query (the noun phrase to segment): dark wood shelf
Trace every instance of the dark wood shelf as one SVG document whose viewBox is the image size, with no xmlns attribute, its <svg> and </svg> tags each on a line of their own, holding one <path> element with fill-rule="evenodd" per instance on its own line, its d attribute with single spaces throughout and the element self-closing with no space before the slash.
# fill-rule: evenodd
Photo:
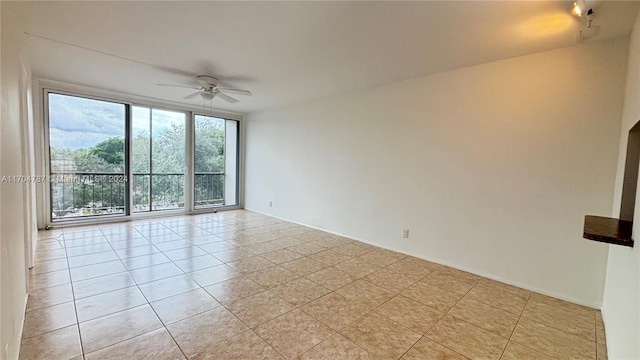
<svg viewBox="0 0 640 360">
<path fill-rule="evenodd" d="M 634 241 L 632 238 L 632 230 L 633 222 L 614 218 L 587 215 L 585 217 L 583 237 L 590 240 L 625 246 L 634 247 Z"/>
</svg>

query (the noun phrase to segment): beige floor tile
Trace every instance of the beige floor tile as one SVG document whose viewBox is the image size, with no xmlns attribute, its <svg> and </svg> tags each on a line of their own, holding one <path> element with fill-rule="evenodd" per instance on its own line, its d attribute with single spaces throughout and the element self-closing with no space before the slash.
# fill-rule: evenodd
<svg viewBox="0 0 640 360">
<path fill-rule="evenodd" d="M 80 246 L 87 246 L 92 245 L 103 244 L 108 243 L 107 238 L 103 236 L 96 236 L 94 237 L 81 239 L 65 240 L 64 244 L 65 244 L 66 248 L 69 249 Z"/>
<path fill-rule="evenodd" d="M 325 324 L 335 330 L 339 330 L 355 321 L 370 311 L 369 309 L 360 302 L 356 300 L 349 299 L 338 293 L 333 292 L 309 303 L 301 307 L 302 310 Z"/>
<path fill-rule="evenodd" d="M 363 260 L 378 266 L 383 267 L 390 265 L 400 260 L 406 256 L 406 255 L 383 249 L 376 249 L 359 257 Z"/>
<path fill-rule="evenodd" d="M 317 245 L 322 246 L 326 248 L 332 248 L 351 243 L 353 242 L 353 240 L 340 236 L 326 233 L 322 232 L 319 239 L 310 241 Z"/>
<path fill-rule="evenodd" d="M 295 307 L 276 295 L 267 290 L 245 298 L 233 302 L 227 306 L 229 310 L 251 328 L 253 328 L 263 323 L 279 316 L 294 309 Z"/>
<path fill-rule="evenodd" d="M 173 261 L 177 261 L 193 257 L 201 256 L 208 254 L 202 250 L 198 247 L 194 245 L 185 248 L 167 251 L 164 251 L 163 254 Z"/>
<path fill-rule="evenodd" d="M 37 242 L 37 246 L 36 251 L 43 251 L 56 250 L 65 249 L 65 244 L 63 240 L 62 239 L 58 239 L 52 238 L 54 239 L 38 239 Z"/>
<path fill-rule="evenodd" d="M 366 276 L 381 269 L 381 267 L 367 262 L 357 257 L 334 265 L 334 267 L 340 270 L 348 273 L 356 278 L 361 278 Z"/>
<path fill-rule="evenodd" d="M 484 285 L 491 286 L 504 290 L 528 299 L 532 292 L 528 290 L 520 288 L 515 286 L 502 283 L 491 279 L 481 278 L 478 282 Z"/>
<path fill-rule="evenodd" d="M 192 243 L 186 240 L 173 240 L 175 241 L 163 242 L 155 244 L 155 246 L 158 250 L 163 251 L 167 251 L 190 247 L 190 246 L 194 245 Z"/>
<path fill-rule="evenodd" d="M 241 275 L 241 273 L 232 268 L 225 264 L 221 264 L 223 265 L 219 265 L 188 273 L 189 276 L 196 282 L 203 287 L 227 280 L 237 277 Z"/>
<path fill-rule="evenodd" d="M 560 309 L 562 309 L 573 314 L 577 316 L 586 317 L 591 321 L 595 323 L 597 310 L 584 306 L 572 303 L 558 299 L 536 293 L 532 293 L 530 299 L 531 302 L 537 304 L 543 304 Z"/>
<path fill-rule="evenodd" d="M 281 237 L 283 238 L 278 238 L 270 241 L 274 244 L 276 245 L 280 248 L 285 248 L 299 244 L 304 242 L 304 240 L 290 237 Z"/>
<path fill-rule="evenodd" d="M 444 314 L 429 307 L 401 295 L 398 295 L 375 309 L 376 312 L 422 335 L 428 331 Z"/>
<path fill-rule="evenodd" d="M 109 241 L 113 249 L 118 250 L 127 248 L 140 246 L 152 244 L 149 241 L 144 238 L 129 238 L 131 239 L 118 238 L 121 240 L 113 241 L 110 238 Z"/>
<path fill-rule="evenodd" d="M 305 256 L 309 256 L 313 254 L 318 253 L 325 250 L 325 248 L 323 247 L 308 243 L 302 243 L 286 248 L 297 253 Z"/>
<path fill-rule="evenodd" d="M 29 277 L 30 289 L 32 290 L 60 285 L 70 283 L 69 270 L 65 269 L 49 272 L 35 274 L 31 273 Z M 38 264 L 35 265 L 38 267 Z"/>
<path fill-rule="evenodd" d="M 117 360 L 126 359 L 149 360 L 169 360 L 186 359 L 181 351 L 165 328 L 161 328 L 119 343 L 85 355 L 85 360 Z"/>
<path fill-rule="evenodd" d="M 446 314 L 433 328 L 427 332 L 426 337 L 459 353 L 470 358 L 491 359 L 500 359 L 509 339 L 497 335 L 464 321 Z"/>
<path fill-rule="evenodd" d="M 120 260 L 113 261 L 80 267 L 70 269 L 71 278 L 74 282 L 88 279 L 98 277 L 114 274 L 127 271 Z"/>
<path fill-rule="evenodd" d="M 520 315 L 528 300 L 528 298 L 513 293 L 493 286 L 489 286 L 479 283 L 466 294 L 468 298 L 490 305 L 515 314 Z"/>
<path fill-rule="evenodd" d="M 251 359 L 270 360 L 283 360 L 284 358 L 254 332 L 249 330 L 203 351 L 191 357 L 190 360 L 247 360 Z"/>
<path fill-rule="evenodd" d="M 327 265 L 307 257 L 303 257 L 280 265 L 301 276 L 304 276 L 321 270 L 327 267 Z"/>
<path fill-rule="evenodd" d="M 74 294 L 76 299 L 79 299 L 100 294 L 133 286 L 135 285 L 135 283 L 128 273 L 119 273 L 90 279 L 79 281 L 73 283 Z"/>
<path fill-rule="evenodd" d="M 369 313 L 341 331 L 343 335 L 353 342 L 362 347 L 371 354 L 375 355 L 382 359 L 398 359 L 416 343 L 422 336 L 397 323 L 392 321 L 381 315 L 374 313 Z"/>
<path fill-rule="evenodd" d="M 76 300 L 76 309 L 79 322 L 83 322 L 100 317 L 118 312 L 143 305 L 147 303 L 145 298 L 137 287 L 134 286 L 101 294 Z"/>
<path fill-rule="evenodd" d="M 122 261 L 125 267 L 129 270 L 133 270 L 159 264 L 172 262 L 171 260 L 162 253 L 156 253 L 147 255 L 130 258 L 124 259 Z"/>
<path fill-rule="evenodd" d="M 209 253 L 218 259 L 223 262 L 231 262 L 250 257 L 256 255 L 252 251 L 245 249 L 241 247 L 237 247 L 231 249 L 219 251 L 211 252 Z"/>
<path fill-rule="evenodd" d="M 92 254 L 102 252 L 113 250 L 110 244 L 106 242 L 102 242 L 100 243 L 94 244 L 67 248 L 66 253 L 67 251 L 67 256 L 71 257 L 75 256 Z"/>
<path fill-rule="evenodd" d="M 441 288 L 454 293 L 461 295 L 465 295 L 478 281 L 474 279 L 470 279 L 462 277 L 458 277 L 450 273 L 439 271 L 435 271 L 425 277 L 422 281 L 430 285 Z"/>
<path fill-rule="evenodd" d="M 332 291 L 312 281 L 303 277 L 273 288 L 270 291 L 284 299 L 291 304 L 295 306 L 301 306 L 326 294 Z"/>
<path fill-rule="evenodd" d="M 364 280 L 357 280 L 335 291 L 351 300 L 356 301 L 371 309 L 376 307 L 392 298 L 396 294 L 393 292 Z"/>
<path fill-rule="evenodd" d="M 514 342 L 510 341 L 505 350 L 501 360 L 549 360 L 553 359 L 553 358 Z"/>
<path fill-rule="evenodd" d="M 597 359 L 600 360 L 607 360 L 608 358 L 608 353 L 606 343 L 602 342 L 598 342 L 597 345 Z"/>
<path fill-rule="evenodd" d="M 262 257 L 272 262 L 277 264 L 281 264 L 287 262 L 298 259 L 303 257 L 303 255 L 287 249 L 281 249 L 272 251 L 261 254 Z"/>
<path fill-rule="evenodd" d="M 50 331 L 70 326 L 77 323 L 76 318 L 75 309 L 73 301 L 64 303 L 26 312 L 24 321 L 23 336 L 26 338 L 41 334 Z"/>
<path fill-rule="evenodd" d="M 203 250 L 209 253 L 228 250 L 238 247 L 214 235 L 209 235 L 211 236 L 197 237 L 188 239 L 191 243 L 198 246 Z"/>
<path fill-rule="evenodd" d="M 336 333 L 311 349 L 301 355 L 296 359 L 303 360 L 372 360 L 367 351 L 352 342 L 340 334 Z"/>
<path fill-rule="evenodd" d="M 296 309 L 281 316 L 271 320 L 259 326 L 255 329 L 256 333 L 287 359 L 292 359 L 316 345 L 333 334 L 333 330 L 316 320 L 300 310 Z"/>
<path fill-rule="evenodd" d="M 141 284 L 166 278 L 182 274 L 184 272 L 173 263 L 165 263 L 128 271 L 130 275 L 137 284 Z"/>
<path fill-rule="evenodd" d="M 115 250 L 116 254 L 120 259 L 124 259 L 129 258 L 141 256 L 148 255 L 160 252 L 160 250 L 156 248 L 153 244 L 144 245 L 133 247 L 129 247 Z"/>
<path fill-rule="evenodd" d="M 450 310 L 448 314 L 484 329 L 490 331 L 506 338 L 510 337 L 518 321 L 519 317 L 512 313 L 469 299 L 465 297 L 461 300 Z"/>
<path fill-rule="evenodd" d="M 438 269 L 442 266 L 428 261 L 411 257 L 407 257 L 402 259 L 397 262 L 392 264 L 387 267 L 388 269 L 411 275 L 419 275 L 423 277 Z"/>
<path fill-rule="evenodd" d="M 68 269 L 67 258 L 52 260 L 43 262 L 35 263 L 33 268 L 29 270 L 29 274 L 30 278 L 39 275 L 46 273 L 54 272 L 66 269 Z"/>
<path fill-rule="evenodd" d="M 596 348 L 595 343 L 577 335 L 573 335 L 523 317 L 520 320 L 512 336 L 511 340 L 534 350 L 553 357 L 558 357 L 588 359 L 596 359 Z"/>
<path fill-rule="evenodd" d="M 118 260 L 119 258 L 113 250 L 108 250 L 110 251 L 106 251 L 87 255 L 83 255 L 71 257 L 68 258 L 69 267 L 72 268 L 90 265 L 112 261 Z"/>
<path fill-rule="evenodd" d="M 370 274 L 363 279 L 396 293 L 400 292 L 404 290 L 422 279 L 422 275 L 404 273 L 387 267 Z"/>
<path fill-rule="evenodd" d="M 592 341 L 596 341 L 595 310 L 564 305 L 556 305 L 554 301 L 544 300 L 534 294 L 530 299 L 521 316 L 572 334 L 580 336 Z"/>
<path fill-rule="evenodd" d="M 223 264 L 222 262 L 210 255 L 204 255 L 202 256 L 194 257 L 177 261 L 175 263 L 179 268 L 186 272 L 192 272 L 215 266 Z"/>
<path fill-rule="evenodd" d="M 190 216 L 179 216 L 97 226 L 71 227 L 39 234 L 38 263 L 30 272 L 31 291 L 23 341 L 23 358 L 83 360 L 79 340 L 84 338 L 86 358 L 135 358 L 182 359 L 187 356 L 200 359 L 331 359 L 401 359 L 471 358 L 536 359 L 558 358 L 607 359 L 604 326 L 599 312 L 442 265 L 247 211 L 242 210 Z M 81 325 L 67 325 L 60 313 L 72 314 L 73 303 Z M 26 333 L 55 329 L 29 338 Z M 256 329 L 271 345 L 248 327 Z M 40 330 L 30 330 L 37 323 Z"/>
<path fill-rule="evenodd" d="M 247 274 L 246 276 L 257 283 L 266 288 L 272 288 L 277 286 L 294 280 L 301 276 L 279 265 L 276 265 L 259 271 Z"/>
<path fill-rule="evenodd" d="M 306 275 L 306 278 L 311 280 L 323 286 L 332 290 L 336 290 L 356 280 L 356 278 L 347 273 L 337 269 L 333 267 L 329 267 L 316 272 Z"/>
<path fill-rule="evenodd" d="M 352 257 L 338 251 L 334 249 L 330 249 L 312 254 L 309 257 L 326 265 L 332 266 L 345 261 L 352 259 Z"/>
<path fill-rule="evenodd" d="M 126 310 L 79 324 L 84 352 L 89 353 L 151 331 L 162 327 L 162 324 L 153 311 L 149 304 Z"/>
<path fill-rule="evenodd" d="M 400 293 L 405 296 L 437 310 L 443 312 L 449 311 L 462 296 L 421 282 L 419 282 Z"/>
<path fill-rule="evenodd" d="M 217 283 L 203 288 L 218 301 L 223 304 L 227 305 L 234 301 L 245 298 L 265 290 L 264 288 L 252 280 L 244 276 L 240 276 L 235 278 Z"/>
<path fill-rule="evenodd" d="M 258 271 L 275 265 L 273 263 L 259 256 L 250 257 L 232 262 L 227 263 L 227 265 L 242 273 L 246 273 Z"/>
<path fill-rule="evenodd" d="M 466 360 L 468 358 L 454 351 L 431 340 L 423 336 L 405 355 L 402 356 L 401 360 Z"/>
<path fill-rule="evenodd" d="M 183 352 L 189 357 L 210 347 L 226 340 L 247 330 L 247 327 L 235 316 L 223 307 L 216 308 L 192 317 L 177 322 L 167 326 L 167 328 Z"/>
<path fill-rule="evenodd" d="M 455 276 L 459 278 L 471 280 L 475 280 L 477 281 L 481 279 L 481 277 L 477 275 L 464 271 L 453 268 L 446 266 L 441 266 L 435 271 L 437 271 L 449 274 Z"/>
<path fill-rule="evenodd" d="M 23 338 L 21 345 L 20 358 L 22 360 L 61 359 L 69 359 L 82 355 L 82 351 L 77 324 L 64 328 L 45 333 L 44 334 L 28 338 Z"/>
<path fill-rule="evenodd" d="M 40 262 L 53 260 L 65 258 L 67 256 L 64 248 L 60 249 L 58 249 L 39 251 L 35 251 L 34 256 L 34 262 L 36 263 Z"/>
<path fill-rule="evenodd" d="M 175 295 L 192 290 L 196 289 L 199 287 L 197 283 L 192 280 L 188 275 L 179 275 L 177 276 L 171 277 L 143 284 L 139 285 L 139 287 L 148 301 L 151 302 Z"/>
<path fill-rule="evenodd" d="M 365 254 L 371 251 L 372 250 L 364 247 L 362 247 L 357 245 L 356 242 L 351 242 L 353 243 L 350 243 L 334 247 L 335 250 L 346 255 L 353 256 L 360 256 Z"/>
<path fill-rule="evenodd" d="M 150 303 L 158 316 L 165 325 L 214 309 L 220 305 L 215 299 L 204 290 L 200 288 L 195 290 L 187 292 Z"/>
<path fill-rule="evenodd" d="M 71 284 L 65 284 L 56 286 L 37 289 L 30 291 L 27 306 L 27 311 L 38 309 L 67 302 L 73 300 L 73 294 Z"/>
</svg>

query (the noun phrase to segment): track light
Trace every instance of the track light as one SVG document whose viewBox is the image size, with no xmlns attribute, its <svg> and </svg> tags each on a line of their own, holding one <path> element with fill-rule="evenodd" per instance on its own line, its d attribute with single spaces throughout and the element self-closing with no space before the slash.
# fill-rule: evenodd
<svg viewBox="0 0 640 360">
<path fill-rule="evenodd" d="M 578 17 L 580 17 L 587 13 L 589 10 L 584 0 L 575 0 L 573 4 L 571 11 L 572 14 Z"/>
</svg>

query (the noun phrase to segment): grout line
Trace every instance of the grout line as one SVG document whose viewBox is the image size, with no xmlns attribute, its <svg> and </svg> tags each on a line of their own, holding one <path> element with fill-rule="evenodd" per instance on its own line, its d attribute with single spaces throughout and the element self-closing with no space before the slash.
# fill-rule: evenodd
<svg viewBox="0 0 640 360">
<path fill-rule="evenodd" d="M 182 349 L 177 343 L 175 339 L 171 333 L 168 330 L 158 315 L 155 309 L 151 305 L 149 300 L 142 290 L 140 288 L 137 282 L 133 278 L 122 260 L 113 247 L 109 241 L 108 237 L 107 239 L 107 243 L 108 241 L 109 245 L 115 253 L 122 265 L 125 269 L 125 271 L 132 280 L 140 293 L 141 293 L 143 297 L 147 302 L 148 303 L 140 306 L 141 307 L 145 305 L 148 305 L 151 310 L 153 311 L 156 316 L 157 319 L 165 330 L 171 337 L 175 344 L 184 356 L 187 357 L 183 350 Z M 104 231 L 98 226 L 98 228 L 103 235 L 104 235 Z M 136 336 L 130 338 L 120 341 L 126 341 L 135 338 Z M 115 345 L 116 344 L 111 344 L 101 349 L 103 349 L 107 347 Z M 134 231 L 140 232 L 135 228 L 135 226 L 134 225 Z M 138 334 L 137 336 L 143 335 L 144 333 L 142 334 Z M 155 248 L 155 247 L 152 243 L 151 245 Z M 140 233 L 140 234 L 144 236 L 144 234 Z M 151 331 L 154 331 L 158 329 L 155 329 Z M 146 237 L 144 238 L 148 241 Z M 160 225 L 164 226 L 163 224 Z"/>
<path fill-rule="evenodd" d="M 64 238 L 64 229 L 61 234 L 63 237 L 64 246 L 67 263 L 67 267 L 70 284 L 72 292 L 73 303 L 74 311 L 76 319 L 76 324 L 80 346 L 81 352 L 81 356 L 84 360 L 85 353 L 84 346 L 82 339 L 82 334 L 80 328 L 80 324 L 77 311 L 76 300 L 75 290 L 71 273 L 71 268 L 69 262 L 69 258 L 67 252 L 66 241 Z"/>
</svg>

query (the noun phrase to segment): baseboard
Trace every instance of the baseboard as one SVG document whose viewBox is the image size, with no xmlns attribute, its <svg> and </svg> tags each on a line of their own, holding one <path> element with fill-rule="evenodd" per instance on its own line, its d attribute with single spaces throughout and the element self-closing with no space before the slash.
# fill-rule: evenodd
<svg viewBox="0 0 640 360">
<path fill-rule="evenodd" d="M 456 264 L 452 264 L 442 260 L 428 257 L 415 255 L 399 249 L 381 245 L 373 242 L 347 235 L 327 229 L 311 225 L 285 218 L 248 208 L 244 208 L 246 210 L 277 219 L 318 230 L 364 243 L 385 249 L 432 262 L 459 270 L 467 272 L 486 278 L 510 285 L 541 294 L 580 305 L 599 310 L 603 307 L 601 303 L 591 303 L 562 294 L 557 293 L 536 287 L 528 284 L 522 283 L 472 269 Z"/>
</svg>

